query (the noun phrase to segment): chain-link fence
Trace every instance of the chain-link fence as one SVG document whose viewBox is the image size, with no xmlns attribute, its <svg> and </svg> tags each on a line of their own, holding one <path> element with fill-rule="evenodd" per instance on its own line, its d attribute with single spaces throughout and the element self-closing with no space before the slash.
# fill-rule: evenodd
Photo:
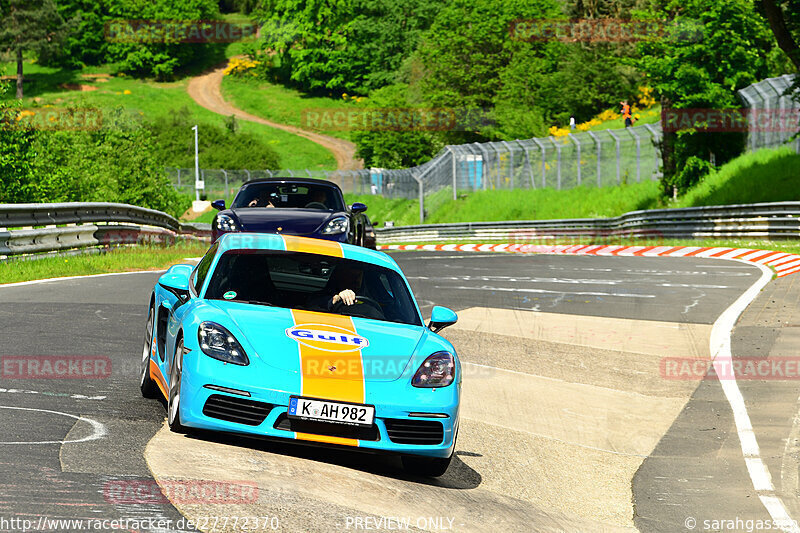
<svg viewBox="0 0 800 533">
<path fill-rule="evenodd" d="M 421 223 L 426 213 L 436 209 L 441 203 L 462 193 L 486 190 L 539 189 L 568 189 L 580 186 L 594 186 L 599 187 L 653 180 L 660 178 L 662 129 L 660 124 L 596 131 L 573 132 L 565 136 L 447 146 L 429 161 L 419 166 L 406 169 L 369 169 L 348 171 L 236 170 L 202 169 L 201 176 L 205 183 L 205 194 L 208 199 L 225 198 L 228 203 L 242 183 L 251 179 L 271 177 L 310 177 L 335 181 L 345 193 L 368 194 L 419 199 Z M 738 92 L 749 109 L 749 150 L 780 145 L 793 138 L 798 131 L 798 122 L 792 118 L 800 105 L 786 93 L 794 80 L 789 75 L 778 78 L 767 79 Z M 176 188 L 190 192 L 194 192 L 194 170 L 171 168 L 168 172 Z M 764 113 L 782 119 L 764 127 Z M 800 154 L 800 139 L 795 137 L 793 141 Z"/>
<path fill-rule="evenodd" d="M 737 92 L 748 109 L 747 115 L 748 121 L 748 138 L 747 145 L 749 152 L 766 147 L 776 147 L 790 141 L 796 151 L 800 154 L 800 138 L 797 134 L 800 129 L 800 98 L 796 95 L 792 96 L 791 89 L 795 80 L 795 75 L 785 75 L 780 77 L 764 79 Z"/>
<path fill-rule="evenodd" d="M 658 179 L 660 156 L 658 145 L 662 134 L 659 127 L 647 125 L 618 130 L 570 133 L 566 136 L 489 143 L 448 146 L 427 163 L 407 169 L 370 169 L 347 171 L 238 170 L 202 169 L 199 177 L 204 183 L 204 194 L 209 199 L 224 198 L 228 204 L 243 182 L 253 179 L 273 177 L 309 177 L 329 180 L 338 184 L 345 193 L 378 194 L 392 198 L 414 198 L 420 200 L 420 221 L 424 220 L 425 211 L 433 209 L 441 202 L 462 193 L 484 190 L 538 189 L 542 188 L 567 189 L 583 185 L 598 187 Z M 176 189 L 193 194 L 195 183 L 194 168 L 168 168 L 167 172 Z"/>
</svg>

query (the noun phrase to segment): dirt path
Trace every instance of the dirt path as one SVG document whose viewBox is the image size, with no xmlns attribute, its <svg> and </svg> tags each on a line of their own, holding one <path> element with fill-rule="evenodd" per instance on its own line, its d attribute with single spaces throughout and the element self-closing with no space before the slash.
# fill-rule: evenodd
<svg viewBox="0 0 800 533">
<path fill-rule="evenodd" d="M 300 136 L 320 145 L 332 152 L 337 162 L 337 169 L 342 170 L 351 170 L 363 168 L 363 161 L 355 158 L 356 147 L 354 143 L 341 139 L 305 130 L 292 126 L 273 122 L 248 113 L 233 106 L 224 99 L 221 93 L 221 86 L 224 70 L 227 65 L 223 64 L 204 74 L 191 79 L 187 88 L 189 94 L 199 105 L 216 113 L 227 116 L 233 115 L 240 119 L 262 124 Z"/>
</svg>

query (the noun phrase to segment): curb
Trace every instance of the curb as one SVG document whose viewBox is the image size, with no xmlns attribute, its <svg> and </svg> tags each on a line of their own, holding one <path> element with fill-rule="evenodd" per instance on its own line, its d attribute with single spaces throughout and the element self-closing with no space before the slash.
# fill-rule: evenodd
<svg viewBox="0 0 800 533">
<path fill-rule="evenodd" d="M 618 256 L 669 257 L 691 257 L 736 259 L 768 266 L 775 270 L 777 277 L 783 277 L 800 271 L 800 255 L 770 250 L 715 247 L 669 246 L 580 245 L 537 245 L 504 243 L 506 244 L 466 244 L 406 245 L 378 245 L 377 250 L 413 250 L 436 251 L 493 252 L 579 255 Z"/>
</svg>

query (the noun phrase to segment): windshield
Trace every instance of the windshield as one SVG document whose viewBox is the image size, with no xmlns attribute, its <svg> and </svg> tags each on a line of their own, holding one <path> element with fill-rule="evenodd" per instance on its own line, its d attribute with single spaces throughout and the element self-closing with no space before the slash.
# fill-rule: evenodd
<svg viewBox="0 0 800 533">
<path fill-rule="evenodd" d="M 238 193 L 231 207 L 236 208 L 261 207 L 274 208 L 296 208 L 332 211 L 344 211 L 345 209 L 341 196 L 335 188 L 326 185 L 304 184 L 256 183 L 246 186 Z"/>
<path fill-rule="evenodd" d="M 217 299 L 354 316 L 413 325 L 422 325 L 412 297 L 402 276 L 393 270 L 360 261 L 296 252 L 235 250 L 227 252 L 220 257 L 206 293 L 206 299 Z M 347 289 L 355 293 L 356 301 L 350 305 L 343 301 L 334 302 L 334 296 Z"/>
</svg>

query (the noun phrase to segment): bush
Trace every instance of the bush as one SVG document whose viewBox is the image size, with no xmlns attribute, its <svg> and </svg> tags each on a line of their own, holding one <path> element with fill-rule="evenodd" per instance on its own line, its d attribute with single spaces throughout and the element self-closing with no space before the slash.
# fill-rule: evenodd
<svg viewBox="0 0 800 533">
<path fill-rule="evenodd" d="M 154 20 L 194 21 L 218 19 L 218 3 L 214 0 L 191 0 L 176 2 L 172 0 L 57 0 L 59 12 L 64 19 L 73 21 L 75 28 L 68 36 L 62 54 L 57 57 L 42 57 L 43 61 L 72 67 L 115 63 L 119 71 L 138 76 L 151 76 L 161 80 L 171 79 L 180 70 L 191 66 L 208 63 L 220 58 L 223 44 L 151 42 L 124 42 L 127 38 L 109 39 L 107 31 L 111 23 L 129 20 Z"/>
<path fill-rule="evenodd" d="M 196 123 L 199 127 L 198 145 L 200 162 L 203 168 L 243 169 L 277 169 L 281 166 L 278 154 L 274 149 L 253 135 L 239 131 L 238 123 L 231 117 L 219 119 L 218 124 L 206 122 L 197 124 L 188 108 L 184 107 L 158 122 L 147 123 L 146 127 L 153 139 L 157 157 L 164 166 L 194 167 L 194 136 L 191 129 Z"/>
<path fill-rule="evenodd" d="M 712 164 L 705 160 L 695 156 L 691 156 L 685 160 L 683 168 L 679 170 L 676 174 L 668 178 L 666 175 L 662 182 L 665 186 L 664 195 L 671 195 L 676 188 L 679 195 L 684 194 L 688 189 L 702 181 L 714 168 Z"/>
</svg>

